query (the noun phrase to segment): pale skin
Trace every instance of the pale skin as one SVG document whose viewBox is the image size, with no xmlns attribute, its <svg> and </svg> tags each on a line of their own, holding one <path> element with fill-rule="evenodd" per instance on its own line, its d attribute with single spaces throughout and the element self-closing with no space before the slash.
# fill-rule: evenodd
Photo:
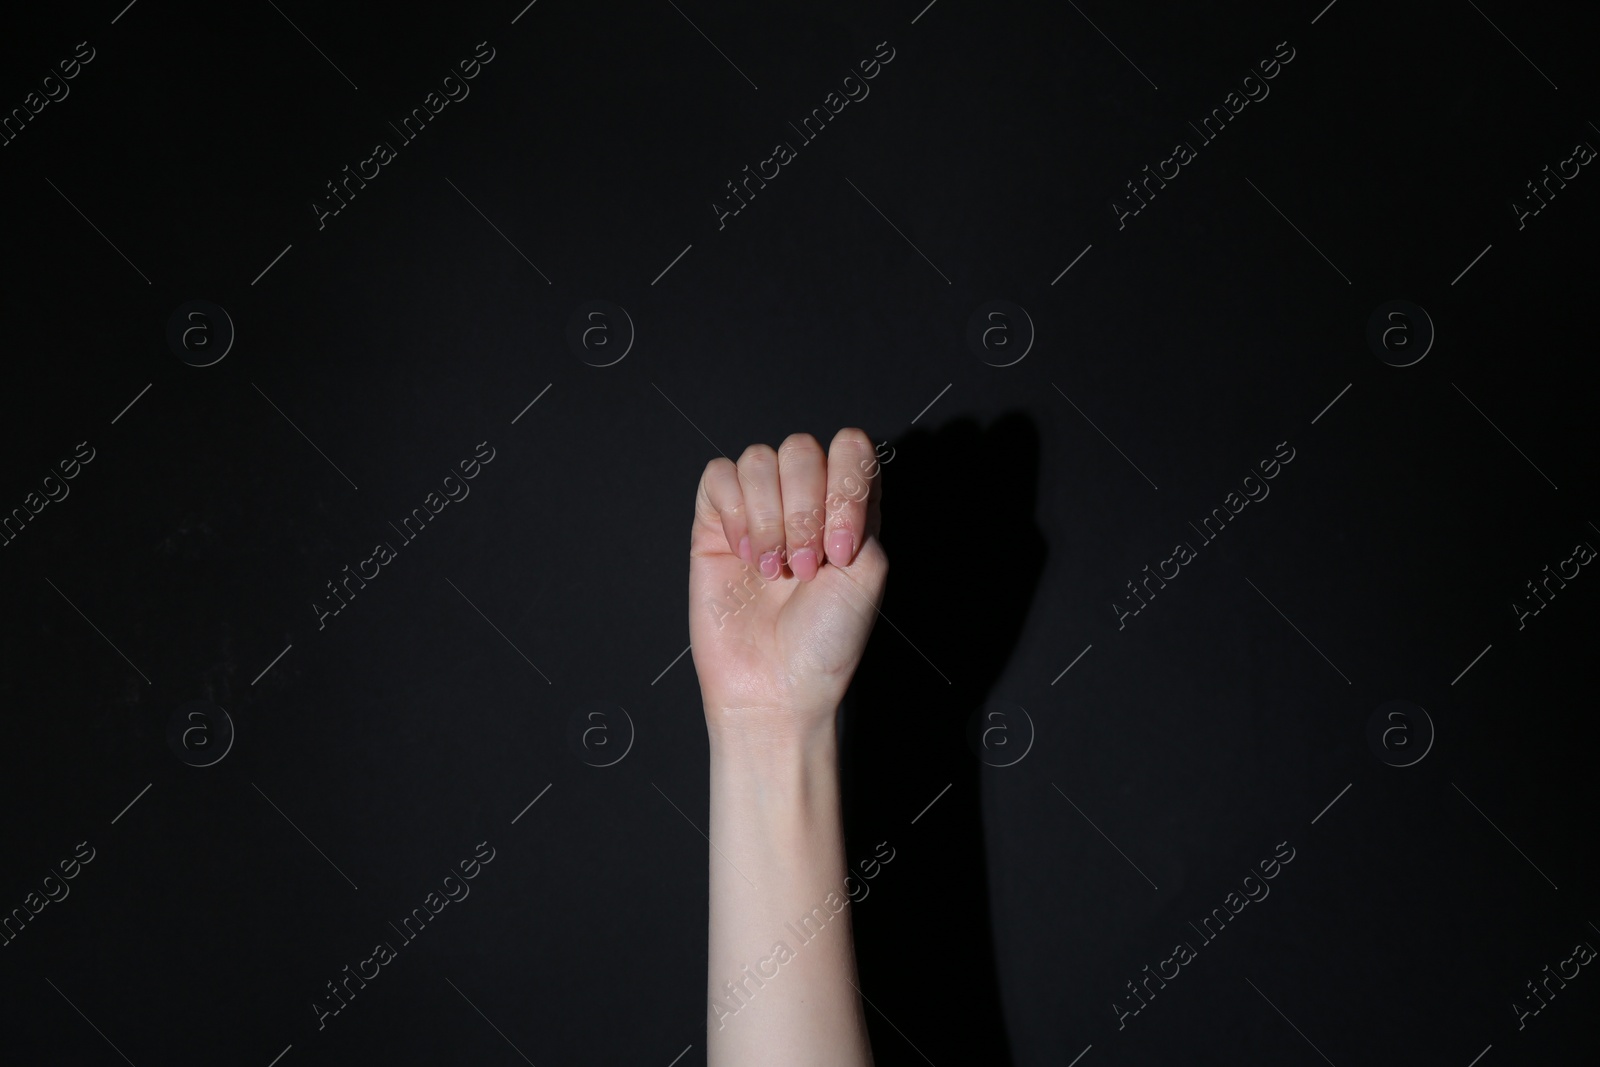
<svg viewBox="0 0 1600 1067">
<path fill-rule="evenodd" d="M 809 434 L 792 434 L 777 448 L 752 444 L 736 462 L 717 458 L 705 468 L 697 493 L 690 551 L 690 635 L 710 742 L 708 1041 L 709 1067 L 867 1067 L 872 1061 L 857 976 L 847 891 L 837 755 L 836 712 L 861 657 L 882 599 L 888 566 L 878 535 L 881 474 L 871 439 L 858 428 L 838 432 L 826 450 Z M 820 910 L 821 918 L 803 941 L 790 927 Z"/>
</svg>

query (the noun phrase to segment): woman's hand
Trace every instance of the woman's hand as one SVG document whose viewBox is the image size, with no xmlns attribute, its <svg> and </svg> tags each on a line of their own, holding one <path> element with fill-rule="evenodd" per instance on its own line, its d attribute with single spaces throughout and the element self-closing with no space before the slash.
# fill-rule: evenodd
<svg viewBox="0 0 1600 1067">
<path fill-rule="evenodd" d="M 779 448 L 753 444 L 736 464 L 723 457 L 708 463 L 698 488 L 690 555 L 690 631 L 710 740 L 708 1004 L 707 1058 L 711 1067 L 871 1066 L 870 1046 L 858 987 L 846 890 L 835 714 L 871 633 L 887 575 L 887 560 L 878 540 L 880 477 L 872 442 L 859 428 L 837 433 L 827 454 L 810 434 L 790 435 Z M 800 942 L 781 923 L 813 915 L 830 916 L 825 934 Z"/>
<path fill-rule="evenodd" d="M 826 454 L 811 434 L 791 434 L 776 451 L 766 445 L 750 445 L 735 464 L 722 456 L 709 462 L 697 491 L 690 555 L 690 634 L 708 725 L 714 742 L 732 732 L 771 740 L 805 737 L 831 722 L 860 659 L 878 612 L 887 574 L 887 558 L 878 540 L 881 475 L 872 442 L 862 430 L 848 427 L 836 434 Z"/>
</svg>

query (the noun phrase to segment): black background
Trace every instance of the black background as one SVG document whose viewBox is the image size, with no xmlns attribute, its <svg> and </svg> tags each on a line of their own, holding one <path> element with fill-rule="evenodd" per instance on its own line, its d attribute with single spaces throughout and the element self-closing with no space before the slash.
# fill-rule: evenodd
<svg viewBox="0 0 1600 1067">
<path fill-rule="evenodd" d="M 1596 130 L 1592 25 L 1575 5 L 1321 3 L 805 5 L 478 3 L 393 8 L 115 1 L 6 14 L 0 105 L 9 112 L 85 39 L 96 56 L 0 153 L 5 214 L 4 515 L 86 440 L 96 457 L 1 550 L 5 915 L 84 840 L 96 858 L 0 952 L 8 1063 L 671 1063 L 704 1061 L 706 743 L 686 637 L 685 546 L 699 471 L 717 453 L 857 424 L 886 446 L 883 540 L 895 570 L 845 718 L 849 860 L 895 848 L 854 913 L 875 1051 L 881 1064 L 1593 1063 L 1598 979 L 1587 968 L 1520 1029 L 1513 1003 L 1597 929 L 1593 843 L 1594 596 L 1589 568 L 1518 629 L 1524 584 L 1599 537 L 1592 444 L 1593 166 L 1520 227 L 1511 202 Z M 470 889 L 322 1030 L 310 1005 L 483 840 L 496 852 Z M 312 603 L 485 440 L 496 458 L 396 561 L 320 630 Z M 309 205 L 483 40 L 495 59 L 323 229 Z M 1285 40 L 1295 59 L 1121 230 L 1109 203 Z M 712 203 L 885 40 L 895 58 L 798 158 L 719 230 Z M 1112 605 L 1283 441 L 1294 461 L 1124 629 Z M 238 334 L 225 360 L 197 369 L 167 346 L 168 318 L 194 298 L 224 307 Z M 1365 339 L 1373 310 L 1400 298 L 1425 308 L 1438 337 L 1420 363 L 1389 366 Z M 1419 763 L 1393 768 L 1366 741 L 1369 716 L 1391 699 L 1425 707 L 1437 736 Z M 593 700 L 625 708 L 637 734 L 625 760 L 596 769 L 567 743 L 569 723 Z M 186 766 L 167 726 L 195 698 L 225 708 L 237 736 L 220 763 Z M 573 310 L 595 298 L 623 306 L 638 335 L 613 366 L 566 343 Z M 969 318 L 992 298 L 1025 307 L 1037 336 L 1019 363 L 968 348 Z M 1295 858 L 1211 945 L 1191 929 L 1283 841 Z M 1185 939 L 1199 956 L 1120 1029 L 1114 1001 Z M 1015 714 L 1004 760 L 968 747 L 966 726 L 987 700 L 1025 707 L 1031 728 Z"/>
</svg>

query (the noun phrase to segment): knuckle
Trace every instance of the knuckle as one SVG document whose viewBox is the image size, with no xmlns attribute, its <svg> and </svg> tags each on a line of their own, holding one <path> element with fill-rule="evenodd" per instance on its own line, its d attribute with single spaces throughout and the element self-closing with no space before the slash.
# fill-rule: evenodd
<svg viewBox="0 0 1600 1067">
<path fill-rule="evenodd" d="M 768 445 L 761 443 L 749 445 L 742 453 L 738 462 L 738 466 L 747 469 L 761 469 L 776 463 L 777 456 L 775 450 Z"/>
<path fill-rule="evenodd" d="M 821 446 L 814 436 L 808 433 L 796 433 L 788 436 L 781 444 L 779 450 L 780 458 L 792 459 L 823 454 Z"/>
<path fill-rule="evenodd" d="M 839 430 L 835 435 L 831 444 L 836 447 L 842 446 L 851 450 L 872 452 L 874 448 L 868 435 L 858 427 L 846 427 Z"/>
<path fill-rule="evenodd" d="M 769 540 L 782 531 L 783 523 L 780 515 L 773 511 L 759 510 L 752 510 L 749 515 L 749 530 L 753 539 Z"/>
<path fill-rule="evenodd" d="M 805 511 L 795 511 L 788 516 L 788 530 L 796 536 L 790 539 L 802 542 L 809 541 L 816 537 L 824 524 L 825 516 L 821 508 Z"/>
<path fill-rule="evenodd" d="M 829 447 L 829 453 L 849 461 L 853 464 L 864 456 L 869 456 L 875 452 L 872 446 L 872 438 L 867 437 L 866 431 L 853 426 L 847 426 L 834 435 L 834 441 Z"/>
</svg>

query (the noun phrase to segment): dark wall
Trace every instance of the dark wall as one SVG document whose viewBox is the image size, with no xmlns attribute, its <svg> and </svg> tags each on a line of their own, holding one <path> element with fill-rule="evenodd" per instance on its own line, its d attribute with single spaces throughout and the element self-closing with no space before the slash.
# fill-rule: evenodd
<svg viewBox="0 0 1600 1067">
<path fill-rule="evenodd" d="M 686 632 L 686 543 L 697 477 L 713 455 L 857 424 L 882 443 L 889 594 L 843 717 L 850 862 L 892 849 L 855 908 L 862 981 L 880 1064 L 1592 1064 L 1597 996 L 1592 717 L 1600 534 L 1593 456 L 1594 26 L 1572 5 L 1332 3 L 776 5 L 509 3 L 391 7 L 114 1 L 6 15 L 0 189 L 7 201 L 1 572 L 4 719 L 1 1004 L 8 1063 L 700 1063 L 705 1043 L 706 741 Z M 332 1014 L 345 966 L 377 974 Z"/>
</svg>

